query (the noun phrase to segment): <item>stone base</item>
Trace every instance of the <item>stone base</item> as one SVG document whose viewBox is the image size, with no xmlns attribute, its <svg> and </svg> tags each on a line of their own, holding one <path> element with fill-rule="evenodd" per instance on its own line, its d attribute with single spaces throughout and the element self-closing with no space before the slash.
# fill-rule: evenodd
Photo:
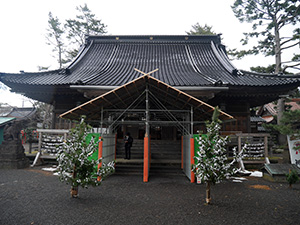
<svg viewBox="0 0 300 225">
<path fill-rule="evenodd" d="M 21 142 L 22 141 L 15 140 L 12 140 L 8 141 L 3 141 L 1 145 L 0 146 L 0 169 L 21 169 L 29 167 L 29 160 L 26 156 L 24 152 L 24 148 Z"/>
</svg>

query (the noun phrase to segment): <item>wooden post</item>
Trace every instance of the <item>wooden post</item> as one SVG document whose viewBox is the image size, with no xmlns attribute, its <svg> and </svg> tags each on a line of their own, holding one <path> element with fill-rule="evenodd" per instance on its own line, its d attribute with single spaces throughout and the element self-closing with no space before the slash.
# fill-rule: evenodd
<svg viewBox="0 0 300 225">
<path fill-rule="evenodd" d="M 270 162 L 268 156 L 268 138 L 270 135 L 271 134 L 257 133 L 237 133 L 236 135 L 238 138 L 238 152 L 240 153 L 242 150 L 242 138 L 255 137 L 259 137 L 264 138 L 264 159 L 265 157 L 264 163 L 265 163 L 269 164 Z M 261 163 L 264 161 L 258 160 L 247 160 L 249 161 L 244 161 L 244 163 Z"/>
<path fill-rule="evenodd" d="M 264 136 L 264 144 L 265 158 L 265 162 L 266 164 L 270 164 L 270 161 L 268 155 L 268 137 L 266 136 Z"/>
<path fill-rule="evenodd" d="M 100 124 L 101 132 L 101 136 L 103 136 L 103 112 L 104 114 L 103 110 L 103 106 L 101 106 L 101 120 Z"/>
<path fill-rule="evenodd" d="M 37 153 L 32 165 L 30 166 L 32 167 L 36 166 L 35 165 L 38 161 L 39 160 L 40 160 L 41 153 L 42 141 L 42 132 L 40 132 L 39 135 L 38 151 L 38 153 Z"/>
<path fill-rule="evenodd" d="M 238 136 L 238 153 L 242 152 L 241 151 L 241 136 Z"/>
<path fill-rule="evenodd" d="M 116 161 L 117 148 L 117 134 L 115 134 L 115 157 L 114 157 Z"/>
<path fill-rule="evenodd" d="M 42 132 L 40 132 L 39 137 L 38 150 L 39 153 L 41 154 L 42 138 Z"/>
<path fill-rule="evenodd" d="M 266 136 L 264 136 L 264 143 L 265 157 L 268 157 L 268 137 Z"/>
<path fill-rule="evenodd" d="M 68 140 L 67 139 L 67 133 L 64 133 L 64 141 Z"/>
<path fill-rule="evenodd" d="M 183 169 L 183 134 L 181 137 L 181 169 Z"/>
<path fill-rule="evenodd" d="M 193 135 L 193 123 L 194 125 L 193 116 L 194 112 L 193 111 L 193 107 L 191 107 L 191 119 L 190 117 L 191 121 L 191 135 Z"/>
</svg>

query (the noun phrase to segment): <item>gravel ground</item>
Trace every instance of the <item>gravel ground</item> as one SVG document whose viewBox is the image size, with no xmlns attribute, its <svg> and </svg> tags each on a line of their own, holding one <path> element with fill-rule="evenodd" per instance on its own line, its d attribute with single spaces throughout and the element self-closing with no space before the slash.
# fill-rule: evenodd
<svg viewBox="0 0 300 225">
<path fill-rule="evenodd" d="M 212 187 L 212 205 L 205 205 L 205 185 L 192 184 L 183 176 L 151 176 L 148 183 L 142 183 L 142 175 L 113 175 L 108 178 L 98 187 L 91 187 L 87 189 L 79 188 L 79 199 L 71 198 L 69 193 L 70 187 L 59 181 L 57 176 L 53 176 L 51 172 L 42 171 L 40 166 L 32 169 L 16 170 L 0 170 L 0 224 L 15 224 L 19 225 L 40 224 L 44 225 L 51 224 L 149 224 L 282 224 L 300 224 L 300 183 L 294 185 L 293 189 L 289 189 L 287 183 L 273 183 L 260 178 L 250 178 L 242 183 L 235 183 L 227 181 Z"/>
</svg>

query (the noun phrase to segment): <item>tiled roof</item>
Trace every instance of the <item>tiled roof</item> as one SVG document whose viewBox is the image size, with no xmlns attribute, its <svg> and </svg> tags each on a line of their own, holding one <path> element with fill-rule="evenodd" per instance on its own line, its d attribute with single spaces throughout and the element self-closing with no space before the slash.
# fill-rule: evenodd
<svg viewBox="0 0 300 225">
<path fill-rule="evenodd" d="M 9 115 L 13 110 L 13 107 L 0 107 L 0 117 L 5 117 Z"/>
<path fill-rule="evenodd" d="M 35 114 L 36 110 L 36 108 L 26 107 L 21 108 L 15 107 L 0 107 L 0 117 L 12 117 L 18 119 L 30 118 L 31 117 Z"/>
<path fill-rule="evenodd" d="M 14 109 L 8 116 L 17 118 L 18 119 L 30 118 L 31 117 L 36 113 L 36 108 L 33 108 L 29 107 L 27 108 L 14 108 Z"/>
<path fill-rule="evenodd" d="M 74 85 L 78 84 L 83 85 L 121 86 L 142 75 L 133 69 L 135 68 L 147 72 L 158 68 L 159 70 L 152 76 L 172 86 L 273 86 L 285 84 L 291 84 L 300 81 L 294 77 L 288 77 L 281 76 L 260 74 L 237 70 L 230 62 L 225 52 L 225 48 L 221 43 L 220 36 L 89 36 L 87 40 L 86 44 L 76 59 L 69 67 L 65 69 L 34 73 L 9 74 L 5 73 L 0 74 L 0 80 L 9 86 L 14 84 L 43 85 Z"/>
<path fill-rule="evenodd" d="M 265 120 L 260 116 L 250 116 L 250 121 L 253 122 L 266 122 L 266 120 Z"/>
<path fill-rule="evenodd" d="M 10 122 L 11 121 L 16 119 L 12 117 L 0 117 L 0 126 L 3 126 Z"/>
</svg>

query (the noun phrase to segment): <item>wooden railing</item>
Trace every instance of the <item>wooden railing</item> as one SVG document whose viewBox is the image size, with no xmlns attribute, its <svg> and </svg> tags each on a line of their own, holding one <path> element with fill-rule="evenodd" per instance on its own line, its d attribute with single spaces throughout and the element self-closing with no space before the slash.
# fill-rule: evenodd
<svg viewBox="0 0 300 225">
<path fill-rule="evenodd" d="M 238 139 L 238 152 L 242 152 L 242 145 L 246 144 L 249 146 L 246 148 L 246 152 L 244 152 L 245 158 L 242 163 L 250 163 L 254 164 L 261 163 L 265 163 L 269 164 L 268 145 L 268 137 L 270 137 L 270 134 L 266 133 L 238 133 L 236 135 Z"/>
</svg>

